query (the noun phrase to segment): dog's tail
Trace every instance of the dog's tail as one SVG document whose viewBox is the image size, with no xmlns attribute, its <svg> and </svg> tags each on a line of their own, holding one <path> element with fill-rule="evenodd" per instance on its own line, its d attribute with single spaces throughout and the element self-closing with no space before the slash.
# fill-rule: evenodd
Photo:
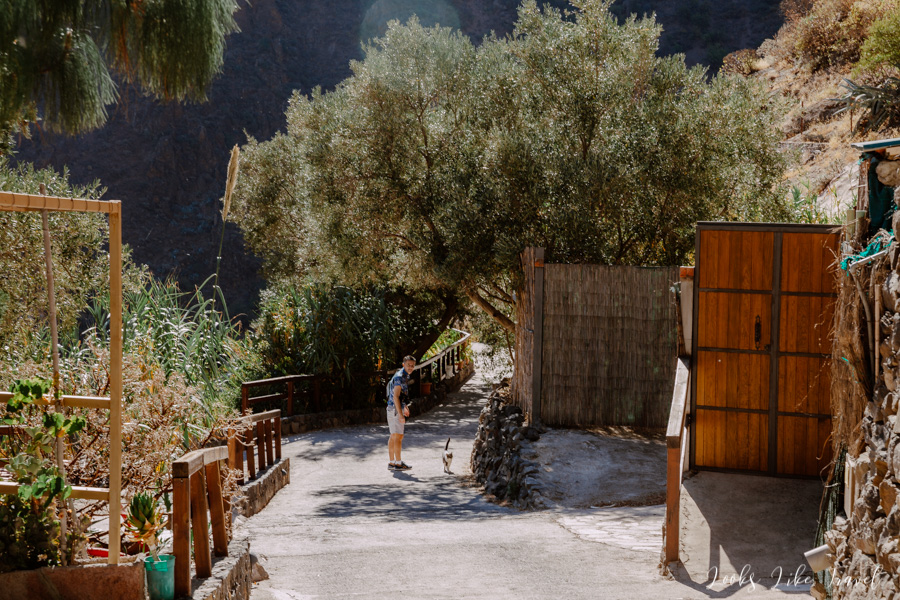
<svg viewBox="0 0 900 600">
<path fill-rule="evenodd" d="M 450 438 L 449 436 L 447 442 L 445 446 L 445 451 L 447 451 L 449 447 Z"/>
</svg>

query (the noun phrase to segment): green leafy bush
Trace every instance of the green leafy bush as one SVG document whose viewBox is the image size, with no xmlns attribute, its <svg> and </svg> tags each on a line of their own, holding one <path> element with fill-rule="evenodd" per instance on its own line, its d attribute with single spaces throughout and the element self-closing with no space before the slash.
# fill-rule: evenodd
<svg viewBox="0 0 900 600">
<path fill-rule="evenodd" d="M 5 469 L 20 486 L 17 495 L 0 495 L 0 572 L 57 565 L 62 562 L 59 544 L 59 511 L 66 510 L 62 504 L 71 493 L 71 487 L 66 484 L 54 460 L 56 439 L 76 434 L 85 427 L 85 418 L 78 416 L 68 416 L 37 406 L 35 402 L 50 390 L 49 382 L 42 379 L 16 380 L 11 389 L 13 396 L 7 402 L 2 424 L 13 427 L 15 433 L 0 437 L 0 455 L 6 459 Z"/>
<path fill-rule="evenodd" d="M 870 27 L 892 9 L 892 3 L 888 0 L 878 0 L 871 2 L 856 0 L 820 0 L 812 8 L 807 15 L 797 20 L 791 33 L 795 36 L 795 52 L 811 69 L 816 70 L 857 61 L 860 56 L 860 50 L 868 36 Z"/>
<path fill-rule="evenodd" d="M 860 53 L 860 59 L 856 69 L 856 73 L 875 72 L 885 67 L 900 68 L 900 9 L 892 11 L 881 19 L 872 24 L 869 30 L 868 37 L 863 44 Z"/>
<path fill-rule="evenodd" d="M 260 315 L 253 324 L 250 336 L 255 351 L 260 357 L 258 367 L 264 377 L 293 374 L 313 374 L 324 375 L 350 382 L 354 375 L 371 372 L 381 367 L 385 360 L 394 361 L 393 350 L 397 340 L 398 313 L 386 301 L 384 293 L 361 293 L 347 287 L 316 284 L 299 289 L 292 287 L 264 292 L 260 308 Z"/>
</svg>

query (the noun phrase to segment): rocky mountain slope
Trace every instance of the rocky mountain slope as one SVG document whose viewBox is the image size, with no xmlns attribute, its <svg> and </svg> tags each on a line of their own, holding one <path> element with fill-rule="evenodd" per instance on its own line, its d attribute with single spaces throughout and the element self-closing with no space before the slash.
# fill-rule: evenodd
<svg viewBox="0 0 900 600">
<path fill-rule="evenodd" d="M 233 144 L 242 144 L 248 135 L 265 140 L 283 127 L 285 105 L 293 89 L 308 91 L 318 84 L 329 89 L 349 75 L 349 60 L 361 58 L 361 36 L 379 31 L 390 17 L 404 20 L 415 11 L 427 25 L 435 19 L 456 25 L 476 40 L 493 30 L 502 36 L 511 30 L 519 0 L 257 0 L 243 5 L 236 18 L 242 31 L 228 39 L 224 71 L 212 87 L 207 104 L 180 105 L 149 100 L 132 89 L 121 89 L 121 102 L 114 108 L 109 123 L 101 130 L 72 139 L 37 132 L 32 142 L 22 140 L 17 159 L 41 166 L 69 166 L 73 181 L 84 182 L 99 178 L 108 189 L 107 197 L 124 201 L 124 240 L 133 247 L 135 260 L 147 264 L 157 276 L 174 273 L 185 288 L 193 288 L 214 272 L 221 224 L 219 213 L 229 152 Z M 727 52 L 756 45 L 776 32 L 781 22 L 777 0 L 622 0 L 611 8 L 618 16 L 656 12 L 663 27 L 661 53 L 684 52 L 689 63 L 717 66 Z M 236 226 L 228 224 L 223 254 L 221 283 L 233 312 L 251 313 L 261 282 L 257 261 L 245 249 Z M 567 6 L 566 0 L 554 0 L 550 5 Z"/>
</svg>

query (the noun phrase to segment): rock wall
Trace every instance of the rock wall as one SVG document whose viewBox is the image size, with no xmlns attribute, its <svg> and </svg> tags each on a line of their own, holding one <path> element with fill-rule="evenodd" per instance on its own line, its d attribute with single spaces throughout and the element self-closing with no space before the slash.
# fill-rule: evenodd
<svg viewBox="0 0 900 600">
<path fill-rule="evenodd" d="M 473 474 L 477 482 L 483 485 L 488 496 L 499 501 L 505 501 L 520 509 L 538 509 L 547 507 L 537 475 L 539 467 L 535 462 L 522 458 L 522 451 L 529 442 L 539 439 L 541 430 L 525 423 L 525 417 L 520 408 L 510 403 L 509 387 L 502 387 L 491 394 L 479 417 L 479 425 L 474 444 L 470 463 Z"/>
<path fill-rule="evenodd" d="M 249 533 L 246 528 L 236 528 L 232 540 L 229 544 L 227 557 L 214 558 L 211 577 L 201 580 L 195 580 L 192 596 L 192 600 L 249 600 L 252 587 L 251 573 L 252 569 L 250 554 L 250 544 Z"/>
<path fill-rule="evenodd" d="M 269 502 L 279 490 L 290 483 L 290 458 L 284 457 L 257 475 L 257 478 L 242 486 L 243 497 L 239 502 L 238 510 L 245 517 L 249 517 L 260 512 Z"/>
<path fill-rule="evenodd" d="M 880 369 L 873 396 L 866 406 L 859 425 L 861 441 L 857 447 L 849 449 L 845 465 L 846 497 L 844 505 L 849 511 L 845 518 L 837 516 L 833 528 L 824 534 L 833 567 L 832 598 L 837 599 L 878 599 L 900 598 L 900 504 L 897 500 L 900 489 L 900 416 L 897 411 L 900 400 L 900 259 L 900 247 L 894 242 L 887 257 L 875 266 L 876 289 L 882 307 L 877 325 Z M 825 595 L 821 586 L 813 589 L 813 594 L 821 599 Z M 842 285 L 854 285 L 849 277 L 845 277 Z"/>
</svg>

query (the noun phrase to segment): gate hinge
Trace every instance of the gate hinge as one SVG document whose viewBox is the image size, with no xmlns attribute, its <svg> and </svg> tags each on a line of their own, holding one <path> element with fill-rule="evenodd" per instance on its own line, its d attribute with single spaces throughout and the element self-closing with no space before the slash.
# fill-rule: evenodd
<svg viewBox="0 0 900 600">
<path fill-rule="evenodd" d="M 685 427 L 690 427 L 690 426 L 692 422 L 692 413 L 689 413 L 685 415 Z"/>
</svg>

